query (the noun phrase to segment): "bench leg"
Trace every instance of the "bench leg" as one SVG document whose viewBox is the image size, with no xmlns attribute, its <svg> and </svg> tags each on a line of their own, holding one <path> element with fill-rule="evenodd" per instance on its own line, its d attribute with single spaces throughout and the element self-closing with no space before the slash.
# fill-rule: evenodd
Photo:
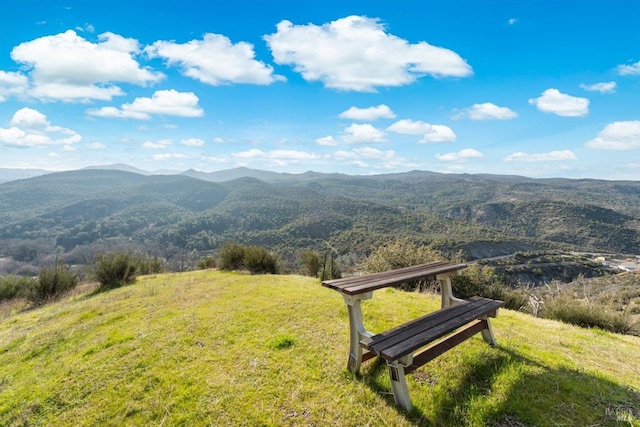
<svg viewBox="0 0 640 427">
<path fill-rule="evenodd" d="M 492 346 L 497 346 L 497 343 L 491 326 L 490 322 L 488 318 L 483 318 L 482 320 L 484 323 L 485 328 L 481 331 L 482 336 L 484 341 L 491 345 Z"/>
<path fill-rule="evenodd" d="M 405 367 L 411 365 L 413 358 L 411 354 L 395 361 L 387 362 L 390 378 L 391 385 L 396 405 L 403 407 L 409 413 L 413 408 L 411 400 L 409 396 L 405 373 Z"/>
<path fill-rule="evenodd" d="M 344 295 L 344 298 L 347 305 L 350 325 L 350 345 L 348 363 L 348 368 L 351 372 L 355 373 L 359 371 L 362 362 L 363 350 L 359 343 L 361 339 L 372 336 L 373 334 L 365 330 L 362 319 L 361 300 L 371 296 L 366 294 L 362 296 L 350 296 Z"/>
<path fill-rule="evenodd" d="M 464 301 L 453 296 L 451 280 L 451 273 L 446 273 L 448 274 L 437 275 L 436 278 L 440 285 L 441 295 L 441 308 L 446 308 L 452 305 L 456 305 Z M 459 275 L 459 271 L 455 273 Z"/>
</svg>

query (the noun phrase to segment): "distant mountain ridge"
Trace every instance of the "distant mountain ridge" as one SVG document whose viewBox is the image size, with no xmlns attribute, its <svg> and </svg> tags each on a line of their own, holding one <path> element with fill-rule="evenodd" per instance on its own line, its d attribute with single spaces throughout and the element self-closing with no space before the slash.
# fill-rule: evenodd
<svg viewBox="0 0 640 427">
<path fill-rule="evenodd" d="M 640 182 L 624 181 L 534 179 L 522 177 L 483 175 L 449 175 L 423 171 L 367 176 L 316 173 L 288 174 L 238 168 L 208 174 L 189 170 L 179 175 L 155 175 L 105 168 L 91 169 L 54 173 L 0 184 L 0 256 L 13 256 L 17 247 L 35 247 L 38 253 L 53 253 L 58 246 L 68 253 L 89 254 L 107 246 L 118 245 L 170 257 L 185 251 L 204 253 L 213 251 L 226 241 L 265 246 L 293 262 L 298 251 L 305 249 L 324 251 L 330 248 L 338 255 L 356 262 L 376 247 L 398 238 L 405 238 L 453 251 L 464 250 L 471 259 L 539 248 L 565 248 L 573 250 L 618 252 L 640 254 Z"/>
</svg>

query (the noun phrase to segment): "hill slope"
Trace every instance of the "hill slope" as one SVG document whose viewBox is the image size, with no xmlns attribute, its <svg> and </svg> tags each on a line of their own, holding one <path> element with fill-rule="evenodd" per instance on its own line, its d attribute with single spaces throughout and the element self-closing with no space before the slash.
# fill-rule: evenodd
<svg viewBox="0 0 640 427">
<path fill-rule="evenodd" d="M 297 254 L 309 248 L 323 253 L 331 247 L 346 271 L 383 243 L 402 237 L 453 252 L 463 250 L 470 259 L 504 255 L 519 251 L 546 249 L 640 254 L 640 182 L 581 180 L 536 180 L 527 178 L 484 175 L 447 175 L 421 171 L 398 174 L 367 176 L 309 173 L 298 175 L 240 169 L 205 175 L 191 170 L 182 175 L 145 175 L 115 170 L 86 170 L 58 173 L 0 184 L 0 258 L 13 259 L 4 273 L 34 274 L 63 248 L 63 260 L 69 264 L 85 264 L 93 259 L 93 254 L 113 250 L 127 250 L 170 259 L 170 268 L 179 269 L 218 249 L 224 241 L 263 246 L 277 253 L 287 268 L 294 268 Z"/>
<path fill-rule="evenodd" d="M 5 425 L 302 425 L 525 425 L 616 425 L 616 417 L 640 417 L 640 338 L 577 328 L 502 310 L 493 325 L 500 347 L 491 348 L 475 337 L 428 364 L 409 378 L 409 389 L 416 409 L 407 415 L 393 407 L 385 366 L 373 362 L 363 367 L 363 376 L 355 378 L 345 371 L 349 322 L 341 296 L 321 286 L 314 279 L 292 276 L 253 276 L 207 271 L 142 278 L 136 285 L 97 295 L 80 295 L 40 308 L 16 314 L 0 320 L 0 424 Z M 380 292 L 364 304 L 365 322 L 372 330 L 382 330 L 437 307 L 438 297 L 390 290 Z"/>
</svg>

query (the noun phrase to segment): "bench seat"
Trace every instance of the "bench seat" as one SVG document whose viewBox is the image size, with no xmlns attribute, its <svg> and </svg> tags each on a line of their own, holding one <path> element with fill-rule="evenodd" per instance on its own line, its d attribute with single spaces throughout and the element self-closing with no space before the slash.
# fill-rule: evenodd
<svg viewBox="0 0 640 427">
<path fill-rule="evenodd" d="M 498 308 L 504 305 L 503 302 L 480 297 L 473 297 L 456 305 L 442 309 L 386 331 L 360 341 L 361 345 L 388 361 L 396 360 L 448 334 L 465 325 L 488 316 L 495 317 Z"/>
<path fill-rule="evenodd" d="M 436 357 L 454 347 L 477 333 L 481 332 L 484 340 L 492 345 L 496 345 L 487 317 L 495 317 L 499 308 L 503 306 L 505 302 L 479 297 L 473 297 L 442 309 L 386 331 L 361 340 L 360 345 L 371 352 L 387 361 L 391 382 L 396 403 L 404 407 L 407 411 L 411 411 L 411 402 L 408 393 L 405 376 Z"/>
</svg>

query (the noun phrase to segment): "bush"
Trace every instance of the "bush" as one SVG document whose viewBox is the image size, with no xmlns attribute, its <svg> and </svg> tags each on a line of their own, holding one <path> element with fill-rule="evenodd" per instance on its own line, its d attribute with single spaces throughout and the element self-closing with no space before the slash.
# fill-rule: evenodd
<svg viewBox="0 0 640 427">
<path fill-rule="evenodd" d="M 39 304 L 47 300 L 58 296 L 65 291 L 75 288 L 79 281 L 77 276 L 69 271 L 62 263 L 57 263 L 53 269 L 42 269 L 39 273 L 38 279 L 32 282 L 30 286 L 26 289 L 24 295 L 28 300 L 34 304 Z"/>
<path fill-rule="evenodd" d="M 427 245 L 421 245 L 407 239 L 399 239 L 394 242 L 378 248 L 372 252 L 370 256 L 365 261 L 363 266 L 366 273 L 374 273 L 407 267 L 433 261 L 448 261 L 449 257 L 446 256 L 440 251 Z"/>
<path fill-rule="evenodd" d="M 244 257 L 243 261 L 244 265 L 251 273 L 258 274 L 277 274 L 277 260 L 275 256 L 271 254 L 263 247 L 252 246 L 244 248 Z"/>
<path fill-rule="evenodd" d="M 453 292 L 456 297 L 465 299 L 474 296 L 478 296 L 498 300 L 505 302 L 505 308 L 515 310 L 519 310 L 527 304 L 528 300 L 528 295 L 523 291 L 509 289 L 504 283 L 503 279 L 495 273 L 493 269 L 475 264 L 474 264 L 461 271 L 461 274 L 452 278 Z"/>
<path fill-rule="evenodd" d="M 229 271 L 242 269 L 244 265 L 244 261 L 245 253 L 244 255 L 245 247 L 237 243 L 227 242 L 222 245 L 219 252 L 219 256 L 220 260 L 219 265 L 221 269 Z"/>
<path fill-rule="evenodd" d="M 381 247 L 375 250 L 365 261 L 363 266 L 366 273 L 374 273 L 408 267 L 433 261 L 446 261 L 459 262 L 459 257 L 454 260 L 447 256 L 437 249 L 430 246 L 416 243 L 407 239 L 399 239 L 394 242 Z M 436 284 L 435 278 L 428 279 L 402 284 L 401 289 L 410 291 L 416 289 L 423 291 L 435 288 Z"/>
<path fill-rule="evenodd" d="M 93 276 L 100 284 L 100 289 L 111 289 L 130 284 L 136 280 L 136 276 L 137 270 L 134 261 L 130 255 L 126 253 L 111 253 L 107 254 L 100 254 L 96 256 L 96 261 L 94 265 Z"/>
<path fill-rule="evenodd" d="M 318 277 L 318 274 L 321 268 L 321 263 L 320 256 L 316 252 L 309 250 L 299 253 L 298 261 L 304 274 L 313 277 Z"/>
<path fill-rule="evenodd" d="M 625 334 L 638 334 L 635 324 L 627 313 L 616 311 L 606 305 L 580 302 L 569 296 L 562 294 L 552 299 L 545 300 L 540 312 L 541 317 L 556 320 L 583 327 L 594 327 L 613 332 Z"/>
<path fill-rule="evenodd" d="M 140 257 L 135 259 L 136 273 L 142 275 L 157 274 L 165 272 L 165 264 L 163 260 L 157 257 L 148 257 L 144 258 Z"/>
<path fill-rule="evenodd" d="M 323 264 L 320 268 L 319 274 L 321 281 L 328 280 L 337 279 L 341 278 L 341 271 L 337 265 L 335 261 L 331 252 L 329 252 L 325 255 Z"/>
<path fill-rule="evenodd" d="M 197 267 L 202 270 L 207 269 L 212 269 L 216 267 L 216 262 L 214 258 L 209 256 L 208 256 L 201 258 L 198 262 Z"/>
<path fill-rule="evenodd" d="M 7 277 L 0 277 L 0 301 L 14 299 L 22 296 L 26 296 L 29 290 L 37 284 L 37 280 L 30 277 L 7 276 Z"/>
</svg>

